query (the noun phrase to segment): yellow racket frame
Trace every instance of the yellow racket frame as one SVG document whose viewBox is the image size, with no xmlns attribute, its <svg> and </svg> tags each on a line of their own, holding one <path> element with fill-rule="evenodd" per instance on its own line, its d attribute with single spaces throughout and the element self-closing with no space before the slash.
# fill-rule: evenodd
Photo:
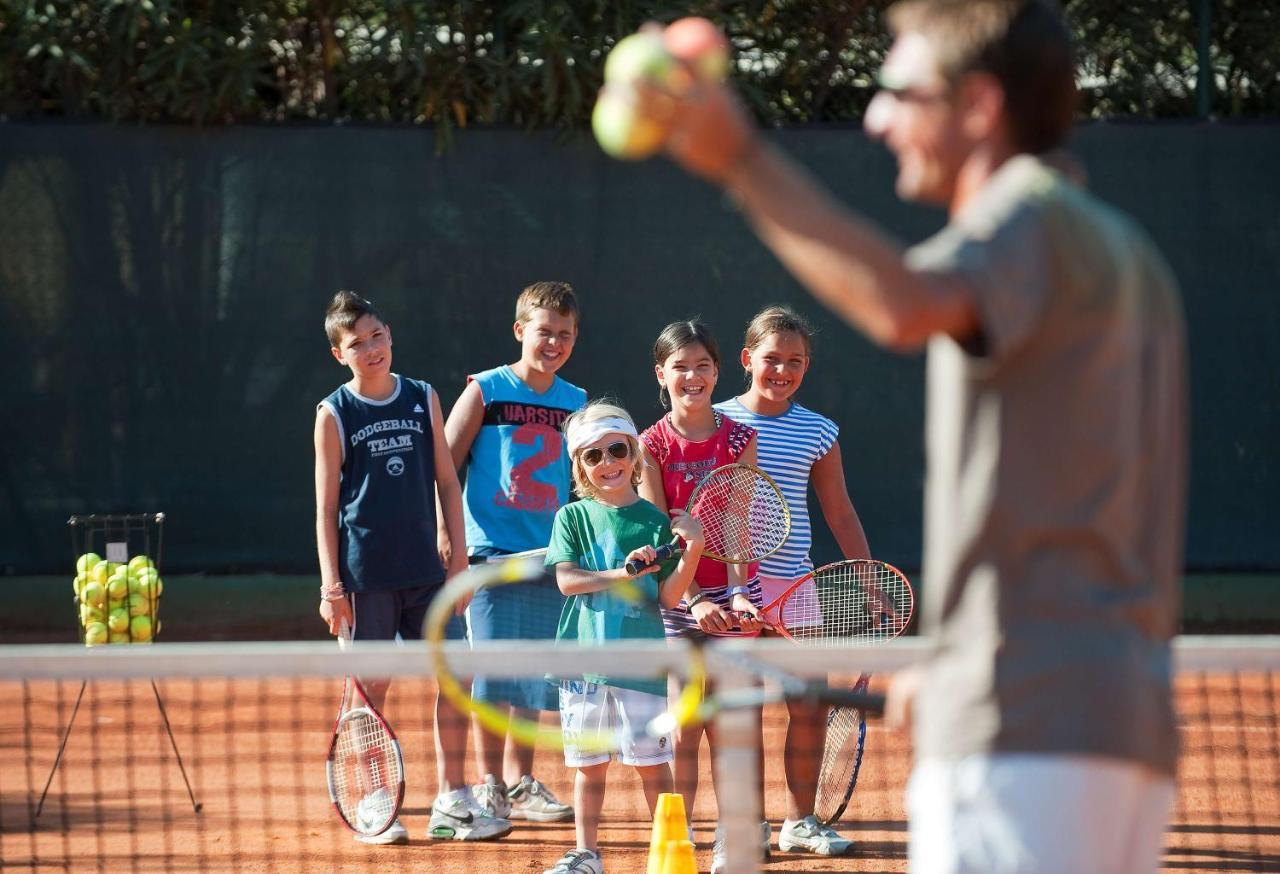
<svg viewBox="0 0 1280 874">
<path fill-rule="evenodd" d="M 548 747 L 563 750 L 566 745 L 560 726 L 553 726 L 511 715 L 511 708 L 473 699 L 470 692 L 452 671 L 443 648 L 446 628 L 458 604 L 481 588 L 526 583 L 544 576 L 547 570 L 540 555 L 494 560 L 474 567 L 450 580 L 432 601 L 424 625 L 424 634 L 440 692 L 459 711 L 472 714 L 483 728 L 500 737 L 509 734 L 515 742 L 528 747 Z M 678 728 L 698 719 L 705 692 L 706 668 L 700 645 L 696 642 L 689 648 L 684 686 L 667 720 Z M 574 747 L 587 753 L 614 752 L 618 749 L 616 731 L 593 731 L 576 734 Z M 652 601 L 634 581 L 624 580 L 616 585 L 614 592 L 634 602 Z"/>
</svg>

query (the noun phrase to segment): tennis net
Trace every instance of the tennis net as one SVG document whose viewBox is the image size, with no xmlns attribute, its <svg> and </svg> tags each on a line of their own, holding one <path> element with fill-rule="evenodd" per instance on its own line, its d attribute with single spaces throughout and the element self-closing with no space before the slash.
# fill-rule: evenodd
<svg viewBox="0 0 1280 874">
<path fill-rule="evenodd" d="M 448 865 L 465 870 L 540 872 L 575 844 L 573 822 L 517 822 L 511 833 L 493 842 L 429 841 L 426 830 L 436 784 L 433 733 L 434 686 L 422 645 L 367 644 L 342 655 L 331 644 L 169 644 L 88 651 L 74 646 L 0 646 L 0 681 L 6 706 L 0 710 L 0 866 L 7 870 L 300 872 L 381 870 L 392 864 L 418 871 Z M 1280 638 L 1183 638 L 1177 645 L 1177 694 L 1182 746 L 1178 800 L 1166 839 L 1164 866 L 1175 871 L 1280 870 Z M 324 764 L 346 671 L 394 678 L 385 713 L 401 739 L 408 779 L 402 819 L 410 834 L 409 845 L 386 847 L 359 845 L 334 813 L 326 791 Z M 907 738 L 869 720 L 856 788 L 836 828 L 856 844 L 840 870 L 906 871 L 906 822 L 901 800 L 911 761 Z M 640 782 L 631 769 L 616 764 L 610 773 L 600 837 L 610 874 L 645 871 L 651 825 Z M 799 675 L 823 676 L 844 663 L 873 675 L 871 689 L 883 691 L 892 672 L 914 660 L 919 648 L 909 640 L 871 649 L 806 651 L 775 641 L 733 642 L 732 649 Z M 449 653 L 470 673 L 540 676 L 580 672 L 585 652 L 543 643 L 504 642 L 469 651 L 461 643 Z M 777 852 L 778 826 L 785 809 L 781 753 L 787 710 L 770 704 L 764 715 L 765 809 L 774 826 L 772 872 L 813 869 L 814 857 Z M 588 654 L 604 673 L 648 678 L 681 667 L 682 651 L 658 642 L 609 646 Z M 700 870 L 708 869 L 716 819 L 715 798 L 707 772 L 692 816 Z M 752 777 L 737 766 L 720 771 L 723 813 L 754 817 Z M 555 750 L 538 752 L 533 772 L 564 802 L 573 800 L 573 775 Z M 476 769 L 469 749 L 465 773 L 473 781 Z"/>
</svg>

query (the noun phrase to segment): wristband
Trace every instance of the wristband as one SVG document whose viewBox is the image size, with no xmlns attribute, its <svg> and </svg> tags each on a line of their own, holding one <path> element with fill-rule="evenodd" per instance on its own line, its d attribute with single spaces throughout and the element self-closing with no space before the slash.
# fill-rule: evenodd
<svg viewBox="0 0 1280 874">
<path fill-rule="evenodd" d="M 731 598 L 737 595 L 749 596 L 749 587 L 744 585 L 739 585 L 728 588 L 727 592 L 727 596 Z"/>
<path fill-rule="evenodd" d="M 695 595 L 686 601 L 687 608 L 692 609 L 692 607 L 709 597 L 706 591 L 700 591 Z"/>
<path fill-rule="evenodd" d="M 345 592 L 339 584 L 338 586 L 321 586 L 320 593 L 322 600 L 329 601 L 335 601 L 345 599 Z"/>
</svg>

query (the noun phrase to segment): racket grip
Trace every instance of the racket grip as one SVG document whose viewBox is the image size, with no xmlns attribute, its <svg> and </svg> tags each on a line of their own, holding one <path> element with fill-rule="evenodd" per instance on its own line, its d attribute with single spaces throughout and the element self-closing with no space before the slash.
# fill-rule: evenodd
<svg viewBox="0 0 1280 874">
<path fill-rule="evenodd" d="M 675 547 L 670 544 L 664 544 L 656 548 L 655 560 L 650 564 L 646 564 L 638 560 L 633 560 L 626 563 L 625 568 L 629 576 L 635 576 L 647 568 L 663 563 L 672 557 L 675 552 Z"/>
</svg>

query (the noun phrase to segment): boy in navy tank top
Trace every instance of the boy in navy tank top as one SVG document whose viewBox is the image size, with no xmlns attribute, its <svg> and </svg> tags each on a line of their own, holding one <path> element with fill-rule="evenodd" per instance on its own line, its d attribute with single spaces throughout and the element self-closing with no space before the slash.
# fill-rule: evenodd
<svg viewBox="0 0 1280 874">
<path fill-rule="evenodd" d="M 428 604 L 447 578 L 466 568 L 465 556 L 444 563 L 437 549 L 437 528 L 462 543 L 461 489 L 449 457 L 439 400 L 429 384 L 393 374 L 391 331 L 367 300 L 343 290 L 332 299 L 326 313 L 325 328 L 334 358 L 351 370 L 352 378 L 318 404 L 315 427 L 317 536 L 321 581 L 320 615 L 335 636 L 345 623 L 356 640 L 416 639 L 420 634 Z M 433 804 L 430 832 L 432 838 L 470 840 L 499 837 L 510 831 L 510 822 L 486 815 L 471 796 L 463 775 L 467 722 L 437 692 L 435 741 L 439 792 Z M 382 835 L 355 838 L 370 844 L 405 843 L 408 833 L 398 821 Z M 382 711 L 390 680 L 370 679 L 364 683 L 374 705 Z M 459 616 L 449 635 L 460 640 L 466 633 Z M 437 519 L 437 495 L 443 519 Z"/>
<path fill-rule="evenodd" d="M 569 415 L 586 405 L 587 392 L 556 375 L 570 357 L 577 337 L 579 311 L 574 289 L 566 282 L 543 281 L 527 286 L 517 299 L 513 333 L 522 350 L 518 361 L 468 376 L 467 385 L 449 415 L 446 432 L 453 463 L 466 477 L 463 502 L 467 546 L 472 564 L 507 554 L 548 547 L 556 511 L 570 499 L 569 459 L 560 428 Z M 479 770 L 485 777 L 473 794 L 492 816 L 547 822 L 571 819 L 574 812 L 532 775 L 534 749 L 506 739 L 496 738 L 476 725 L 475 737 Z M 479 590 L 466 611 L 472 640 L 519 639 L 555 639 L 557 628 L 545 618 L 559 615 L 565 600 L 553 581 Z M 509 707 L 524 719 L 536 719 L 539 711 L 558 711 L 557 689 L 540 678 L 514 679 L 481 676 L 473 679 L 472 698 Z M 457 554 L 442 537 L 441 555 Z"/>
</svg>

